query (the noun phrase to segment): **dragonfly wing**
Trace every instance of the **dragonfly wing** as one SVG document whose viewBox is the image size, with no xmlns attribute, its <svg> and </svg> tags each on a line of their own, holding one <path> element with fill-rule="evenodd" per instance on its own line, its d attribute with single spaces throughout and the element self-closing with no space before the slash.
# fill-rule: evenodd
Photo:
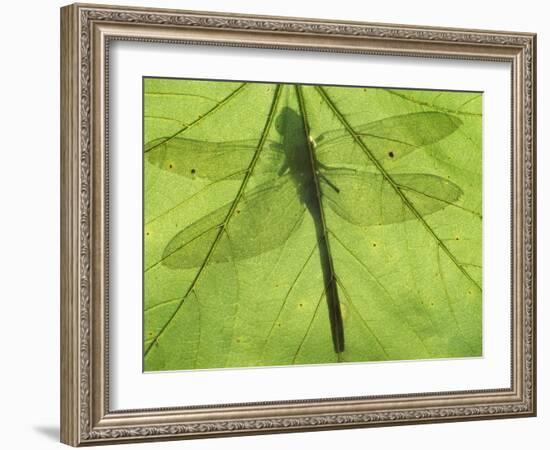
<svg viewBox="0 0 550 450">
<path fill-rule="evenodd" d="M 164 170 L 189 178 L 203 178 L 211 180 L 242 178 L 257 150 L 258 140 L 251 140 L 219 142 L 210 142 L 176 137 L 170 138 L 163 137 L 152 141 L 146 144 L 145 149 L 146 160 Z M 262 161 L 269 159 L 271 164 L 258 164 L 258 169 L 277 171 L 273 168 L 282 165 L 284 154 L 276 143 L 267 142 L 262 149 Z"/>
<path fill-rule="evenodd" d="M 248 193 L 245 192 L 233 210 L 231 202 L 198 220 L 174 236 L 165 249 L 163 255 L 163 265 L 176 269 L 198 267 L 203 264 L 220 263 L 243 259 L 255 256 L 278 247 L 285 243 L 294 230 L 298 228 L 304 216 L 305 206 L 301 201 L 295 185 L 290 176 L 286 175 L 273 182 L 268 182 L 258 186 Z"/>
<path fill-rule="evenodd" d="M 391 182 L 381 175 L 362 172 L 354 173 L 344 173 L 327 177 L 338 190 L 328 186 L 323 187 L 323 196 L 332 210 L 347 221 L 361 226 L 390 224 L 415 219 L 417 214 L 424 216 L 440 210 L 456 202 L 461 196 L 463 192 L 458 186 L 450 181 L 438 176 L 429 174 L 391 174 Z"/>
<path fill-rule="evenodd" d="M 462 123 L 460 119 L 450 114 L 433 111 L 399 115 L 357 126 L 352 126 L 354 133 L 364 144 L 375 158 L 380 162 L 399 159 L 420 147 L 436 143 L 453 133 Z M 321 163 L 327 166 L 335 166 L 343 164 L 357 165 L 358 161 L 365 161 L 365 152 L 350 132 L 344 129 L 339 129 L 323 133 L 315 139 L 317 157 Z M 368 160 L 366 164 L 372 164 Z"/>
</svg>

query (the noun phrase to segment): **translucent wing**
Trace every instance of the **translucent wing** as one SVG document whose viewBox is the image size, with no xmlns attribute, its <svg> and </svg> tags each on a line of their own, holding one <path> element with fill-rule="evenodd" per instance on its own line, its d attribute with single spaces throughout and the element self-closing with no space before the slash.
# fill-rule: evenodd
<svg viewBox="0 0 550 450">
<path fill-rule="evenodd" d="M 399 115 L 353 127 L 354 132 L 358 135 L 369 150 L 378 161 L 393 160 L 403 157 L 420 147 L 438 142 L 451 134 L 462 124 L 461 120 L 454 116 L 446 113 L 431 111 Z M 327 166 L 336 166 L 340 164 L 357 164 L 357 161 L 365 161 L 364 152 L 347 130 L 339 129 L 323 133 L 314 140 L 316 147 L 316 154 L 319 162 Z M 365 164 L 371 164 L 368 160 Z"/>
<path fill-rule="evenodd" d="M 163 251 L 163 264 L 172 268 L 186 268 L 197 267 L 205 263 L 208 256 L 208 264 L 227 262 L 252 257 L 281 246 L 301 223 L 305 212 L 305 206 L 301 201 L 295 184 L 288 174 L 272 182 L 264 183 L 242 196 L 230 217 L 227 217 L 232 205 L 228 204 L 214 211 L 195 222 L 174 236 Z M 225 222 L 225 229 L 219 233 Z"/>
<path fill-rule="evenodd" d="M 249 165 L 257 149 L 258 140 L 244 140 L 240 141 L 212 142 L 175 137 L 171 138 L 163 137 L 147 143 L 145 147 L 145 157 L 148 162 L 170 172 L 190 178 L 203 178 L 211 180 L 242 178 L 243 172 Z M 256 172 L 269 171 L 276 171 L 275 167 L 280 167 L 284 159 L 284 154 L 276 143 L 267 142 L 262 149 L 262 164 L 258 164 Z"/>
<path fill-rule="evenodd" d="M 439 176 L 428 174 L 391 174 L 394 185 L 381 175 L 362 172 L 353 173 L 348 171 L 336 172 L 326 176 L 331 185 L 323 184 L 322 193 L 327 205 L 341 217 L 350 222 L 360 226 L 373 225 L 382 225 L 416 219 L 415 212 L 421 216 L 431 214 L 444 208 L 456 202 L 462 196 L 462 190 L 455 184 Z"/>
</svg>

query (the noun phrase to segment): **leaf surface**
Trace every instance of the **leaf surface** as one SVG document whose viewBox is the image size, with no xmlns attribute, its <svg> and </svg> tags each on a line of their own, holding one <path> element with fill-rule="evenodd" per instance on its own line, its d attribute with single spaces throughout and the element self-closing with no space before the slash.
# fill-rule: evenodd
<svg viewBox="0 0 550 450">
<path fill-rule="evenodd" d="M 144 361 L 145 371 L 477 356 L 481 355 L 482 274 L 481 269 L 481 93 L 240 83 L 184 80 L 145 79 L 144 206 Z M 329 316 L 325 253 L 327 249 L 339 298 L 345 341 L 343 352 L 335 351 Z M 326 234 L 327 246 L 320 245 L 320 236 Z"/>
</svg>

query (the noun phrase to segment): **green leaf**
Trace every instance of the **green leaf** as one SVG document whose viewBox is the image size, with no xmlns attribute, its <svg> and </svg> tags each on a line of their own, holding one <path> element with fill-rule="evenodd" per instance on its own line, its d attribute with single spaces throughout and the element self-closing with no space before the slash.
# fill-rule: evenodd
<svg viewBox="0 0 550 450">
<path fill-rule="evenodd" d="M 481 97 L 479 93 L 155 79 L 144 79 L 144 363 L 145 371 L 479 356 L 482 351 L 481 233 L 482 229 L 481 140 Z"/>
</svg>

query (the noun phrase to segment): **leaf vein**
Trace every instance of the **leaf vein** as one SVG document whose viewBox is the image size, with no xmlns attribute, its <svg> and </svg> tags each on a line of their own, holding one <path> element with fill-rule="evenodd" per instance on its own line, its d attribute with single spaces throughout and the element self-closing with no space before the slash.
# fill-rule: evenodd
<svg viewBox="0 0 550 450">
<path fill-rule="evenodd" d="M 391 186 L 395 192 L 401 199 L 404 204 L 424 227 L 434 239 L 450 259 L 459 269 L 468 280 L 481 292 L 481 287 L 464 268 L 449 249 L 439 237 L 418 211 L 389 174 L 375 157 L 344 117 L 332 100 L 321 86 L 315 86 L 317 90 L 338 119 L 342 123 L 349 134 L 353 137 L 355 141 L 378 170 L 384 178 Z"/>
<path fill-rule="evenodd" d="M 271 128 L 274 118 L 276 109 L 280 96 L 280 85 L 278 85 L 274 94 L 270 111 L 256 151 L 249 165 L 249 168 L 241 184 L 239 191 L 236 196 L 217 235 L 195 277 L 186 293 L 173 313 L 155 337 L 154 341 L 149 346 L 145 351 L 145 358 L 169 325 L 174 319 L 189 294 L 197 284 L 220 240 L 230 219 L 234 213 L 247 185 L 252 172 L 259 158 L 260 153 L 266 141 L 268 133 Z"/>
</svg>

